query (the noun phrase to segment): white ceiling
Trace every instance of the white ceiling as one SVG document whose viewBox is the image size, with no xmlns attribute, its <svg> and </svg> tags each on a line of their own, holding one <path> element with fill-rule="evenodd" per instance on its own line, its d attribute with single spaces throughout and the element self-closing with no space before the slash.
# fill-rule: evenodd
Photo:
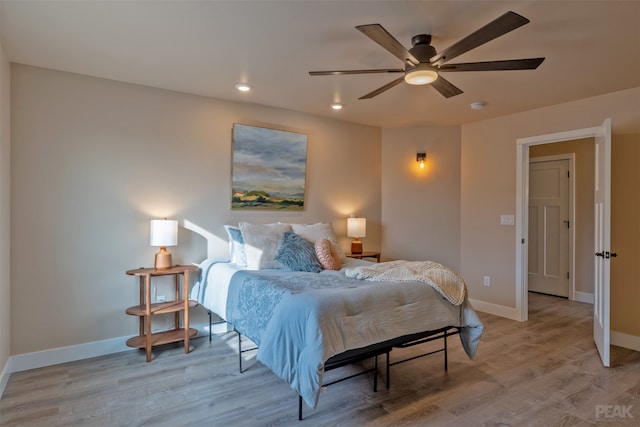
<svg viewBox="0 0 640 427">
<path fill-rule="evenodd" d="M 485 1 L 481 0 L 375 1 L 304 0 L 272 1 L 111 0 L 60 1 L 1 0 L 2 43 L 10 61 L 229 100 L 256 103 L 382 127 L 459 124 L 640 86 L 640 0 L 579 0 Z M 355 29 L 355 25 L 380 23 L 408 49 L 412 35 L 429 32 L 438 52 L 510 10 L 527 17 L 532 22 L 455 59 L 454 63 L 544 56 L 546 60 L 537 70 L 449 73 L 445 77 L 465 92 L 447 100 L 431 87 L 402 84 L 368 101 L 357 98 L 396 78 L 398 75 L 308 76 L 310 70 L 386 68 L 402 68 L 403 63 Z M 249 93 L 236 92 L 234 84 L 245 81 L 255 88 Z M 482 111 L 471 110 L 470 102 L 485 101 L 488 106 Z M 337 113 L 328 108 L 331 102 L 344 102 L 345 108 Z"/>
</svg>

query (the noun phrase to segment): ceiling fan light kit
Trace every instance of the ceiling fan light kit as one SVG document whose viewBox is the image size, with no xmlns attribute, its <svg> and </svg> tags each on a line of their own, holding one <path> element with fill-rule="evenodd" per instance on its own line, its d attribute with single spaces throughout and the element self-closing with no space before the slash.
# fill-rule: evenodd
<svg viewBox="0 0 640 427">
<path fill-rule="evenodd" d="M 434 67 L 426 66 L 421 64 L 417 66 L 406 71 L 404 78 L 405 82 L 412 85 L 424 85 L 433 83 L 438 77 L 438 73 L 432 69 Z"/>
<path fill-rule="evenodd" d="M 431 34 L 420 34 L 412 37 L 412 48 L 408 50 L 383 27 L 379 24 L 372 24 L 356 26 L 358 30 L 403 62 L 405 68 L 387 69 L 355 70 L 309 71 L 310 76 L 332 75 L 370 74 L 375 73 L 403 73 L 404 75 L 361 97 L 358 99 L 370 99 L 394 87 L 403 82 L 413 85 L 425 85 L 430 84 L 443 96 L 447 98 L 461 94 L 463 91 L 444 78 L 441 73 L 446 72 L 519 70 L 534 70 L 544 61 L 545 57 L 466 63 L 448 64 L 449 61 L 465 53 L 528 23 L 528 19 L 514 12 L 509 11 L 478 30 L 438 53 L 431 44 Z"/>
</svg>

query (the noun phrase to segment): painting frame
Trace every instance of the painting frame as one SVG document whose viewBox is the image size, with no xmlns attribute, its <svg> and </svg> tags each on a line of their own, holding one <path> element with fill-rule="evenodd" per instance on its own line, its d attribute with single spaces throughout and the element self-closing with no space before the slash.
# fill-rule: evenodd
<svg viewBox="0 0 640 427">
<path fill-rule="evenodd" d="M 232 130 L 231 210 L 273 211 L 303 211 L 305 206 L 308 134 L 277 128 L 250 125 L 234 122 Z"/>
</svg>

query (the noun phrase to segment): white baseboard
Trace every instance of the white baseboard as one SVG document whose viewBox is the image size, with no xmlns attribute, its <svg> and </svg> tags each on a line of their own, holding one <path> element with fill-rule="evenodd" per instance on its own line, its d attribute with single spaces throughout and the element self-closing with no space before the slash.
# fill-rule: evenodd
<svg viewBox="0 0 640 427">
<path fill-rule="evenodd" d="M 0 374 L 0 399 L 2 396 L 5 388 L 8 382 L 10 376 L 11 370 L 11 359 L 9 358 L 5 364 Z"/>
<path fill-rule="evenodd" d="M 571 298 L 575 301 L 587 303 L 592 304 L 594 304 L 594 294 L 592 293 L 588 293 L 584 292 L 574 291 L 573 294 L 573 298 Z"/>
<path fill-rule="evenodd" d="M 614 331 L 611 331 L 611 344 L 614 345 L 625 348 L 640 352 L 640 336 L 636 336 L 618 332 Z"/>
<path fill-rule="evenodd" d="M 222 323 L 214 323 L 212 326 L 212 333 L 215 334 L 225 333 L 233 330 L 233 329 L 229 324 L 225 322 L 224 323 L 220 322 Z M 208 324 L 201 325 L 202 329 L 198 328 L 199 332 L 199 334 L 208 334 L 209 326 Z"/>
<path fill-rule="evenodd" d="M 519 321 L 519 311 L 514 308 L 499 305 L 478 300 L 469 299 L 475 310 L 486 313 L 514 320 Z M 636 336 L 614 331 L 612 330 L 610 335 L 611 345 L 615 345 L 621 347 L 640 352 L 640 336 Z M 573 299 L 577 301 L 593 304 L 593 294 L 587 293 L 577 292 L 573 295 L 578 297 Z"/>
<path fill-rule="evenodd" d="M 1 387 L 8 379 L 10 373 L 23 371 L 48 366 L 94 357 L 127 351 L 133 349 L 125 345 L 127 339 L 131 337 L 130 336 L 86 343 L 64 347 L 17 355 L 10 356 L 3 372 Z M 212 332 L 217 334 L 226 332 L 230 329 L 227 323 L 221 323 L 212 325 Z M 199 336 L 208 336 L 209 330 L 209 324 L 202 324 L 198 325 L 191 325 L 191 327 L 197 329 Z M 3 378 L 6 374 L 6 380 Z"/>
<path fill-rule="evenodd" d="M 130 350 L 132 349 L 124 344 L 129 337 L 120 337 L 111 339 L 80 344 L 11 356 L 11 372 L 17 372 L 84 359 Z"/>
<path fill-rule="evenodd" d="M 512 307 L 509 307 L 487 302 L 473 299 L 469 299 L 474 309 L 478 311 L 506 318 L 518 321 L 520 321 L 520 310 Z"/>
</svg>

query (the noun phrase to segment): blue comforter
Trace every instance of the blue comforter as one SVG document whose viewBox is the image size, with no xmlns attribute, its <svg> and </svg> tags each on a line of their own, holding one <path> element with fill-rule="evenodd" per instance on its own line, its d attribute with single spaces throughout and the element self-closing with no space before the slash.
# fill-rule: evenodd
<svg viewBox="0 0 640 427">
<path fill-rule="evenodd" d="M 342 272 L 326 271 L 319 273 L 292 272 L 287 270 L 262 270 L 258 271 L 239 271 L 233 275 L 228 291 L 226 314 L 228 322 L 259 346 L 257 359 L 290 384 L 311 408 L 315 408 L 322 385 L 325 363 L 330 357 L 348 350 L 359 348 L 405 335 L 452 326 L 462 327 L 460 336 L 463 347 L 470 358 L 474 357 L 482 331 L 482 325 L 467 300 L 460 306 L 452 305 L 430 287 L 418 282 L 369 282 L 346 277 Z"/>
</svg>

